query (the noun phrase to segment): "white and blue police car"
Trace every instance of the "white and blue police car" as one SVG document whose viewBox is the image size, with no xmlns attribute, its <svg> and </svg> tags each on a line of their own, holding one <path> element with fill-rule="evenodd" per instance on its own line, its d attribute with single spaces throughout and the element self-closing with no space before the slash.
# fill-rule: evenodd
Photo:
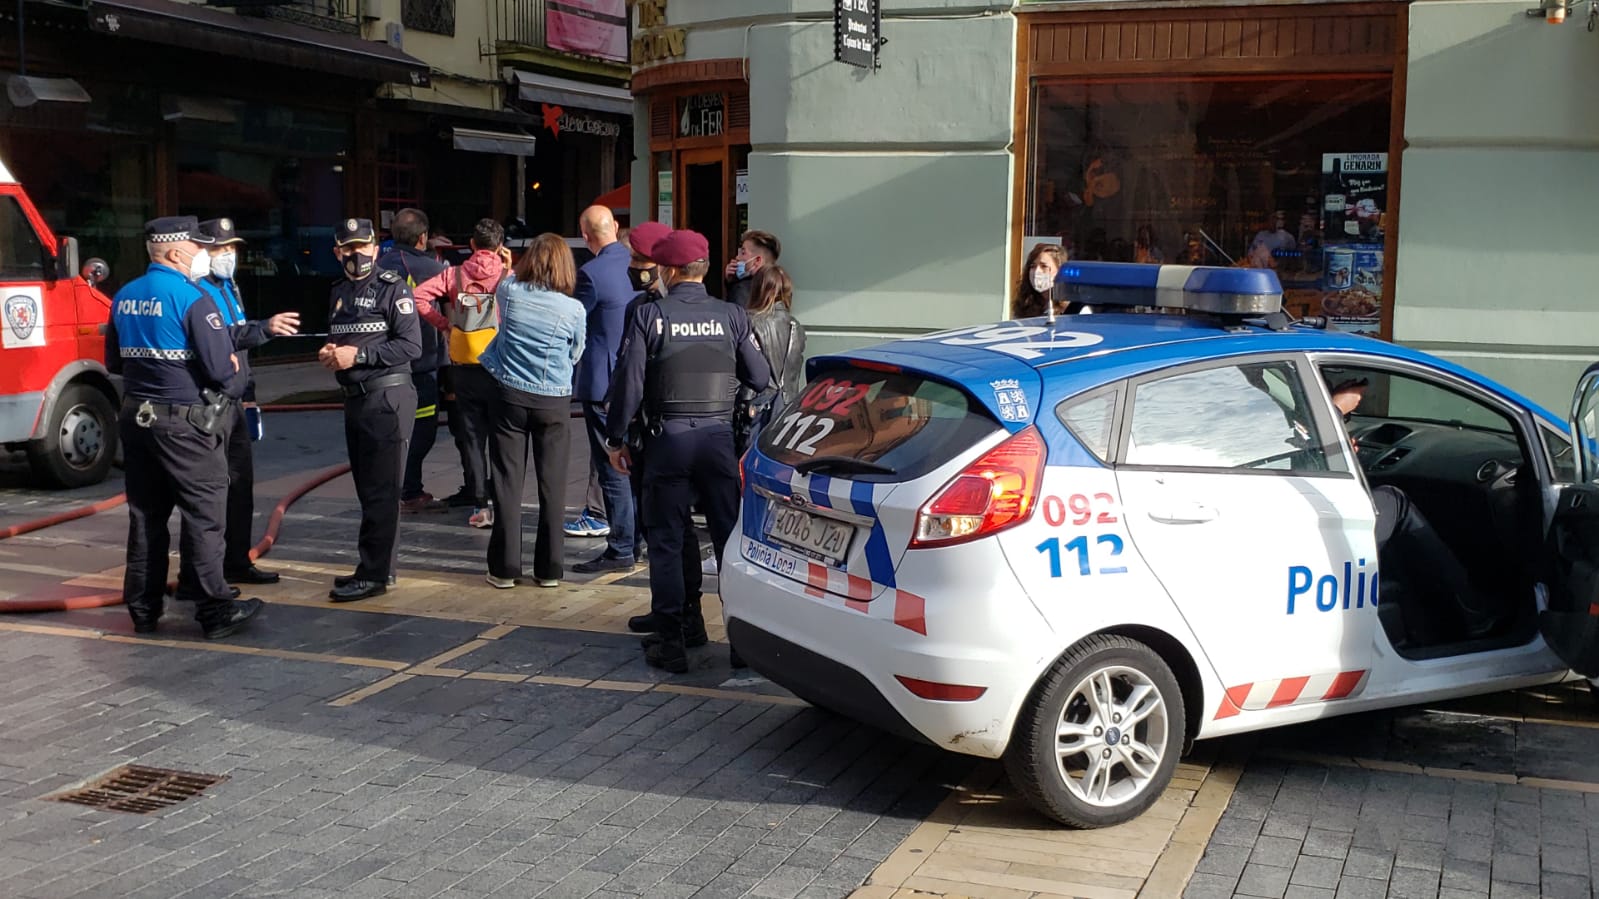
<svg viewBox="0 0 1599 899">
<path fill-rule="evenodd" d="M 773 420 L 744 459 L 740 524 L 726 551 L 721 583 L 728 638 L 750 667 L 816 705 L 958 752 L 1005 760 L 1013 783 L 1041 813 L 1073 826 L 1104 826 L 1134 818 L 1157 799 L 1192 741 L 1341 714 L 1599 675 L 1599 370 L 1583 376 L 1570 423 L 1492 381 L 1446 361 L 1385 342 L 1294 322 L 1283 312 L 1276 274 L 1261 270 L 1085 263 L 1064 267 L 1056 287 L 1099 314 L 979 325 L 810 360 L 805 393 Z M 1412 538 L 1418 522 L 1487 608 L 1468 609 Z M 1376 496 L 1399 491 L 1419 515 L 1380 547 Z M 1347 416 L 1334 401 L 1335 388 L 1359 386 L 1361 405 Z"/>
</svg>

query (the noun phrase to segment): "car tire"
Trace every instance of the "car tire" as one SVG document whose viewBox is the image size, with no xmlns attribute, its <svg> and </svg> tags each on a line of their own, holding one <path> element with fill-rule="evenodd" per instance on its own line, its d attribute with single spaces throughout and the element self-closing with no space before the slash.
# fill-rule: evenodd
<svg viewBox="0 0 1599 899">
<path fill-rule="evenodd" d="M 1088 829 L 1120 824 L 1136 817 L 1158 800 L 1172 777 L 1184 745 L 1186 720 L 1181 689 L 1167 662 L 1146 645 L 1119 635 L 1094 635 L 1073 646 L 1053 666 L 1034 689 L 1019 718 L 1004 760 L 1012 783 L 1036 810 L 1066 825 Z M 1131 732 L 1121 732 L 1127 721 L 1135 718 Z M 1111 702 L 1100 700 L 1108 687 Z"/>
<path fill-rule="evenodd" d="M 88 384 L 72 383 L 65 388 L 54 406 L 42 438 L 28 442 L 27 453 L 34 476 L 54 487 L 77 488 L 98 483 L 106 478 L 116 459 L 117 430 L 116 413 L 111 401 L 103 392 Z"/>
</svg>

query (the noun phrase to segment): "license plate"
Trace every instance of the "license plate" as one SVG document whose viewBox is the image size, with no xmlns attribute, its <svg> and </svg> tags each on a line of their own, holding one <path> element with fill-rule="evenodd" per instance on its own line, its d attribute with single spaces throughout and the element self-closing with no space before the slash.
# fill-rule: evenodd
<svg viewBox="0 0 1599 899">
<path fill-rule="evenodd" d="M 848 554 L 849 546 L 854 534 L 854 528 L 850 525 L 812 514 L 802 509 L 784 505 L 776 505 L 768 524 L 767 537 L 775 542 L 834 567 L 841 567 Z"/>
</svg>

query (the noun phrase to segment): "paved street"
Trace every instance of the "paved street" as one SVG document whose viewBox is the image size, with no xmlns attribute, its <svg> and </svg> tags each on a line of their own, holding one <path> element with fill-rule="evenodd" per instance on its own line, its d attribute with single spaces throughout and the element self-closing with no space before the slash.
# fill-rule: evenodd
<svg viewBox="0 0 1599 899">
<path fill-rule="evenodd" d="M 347 476 L 315 490 L 291 509 L 266 566 L 284 571 L 283 584 L 257 590 L 271 605 L 256 627 L 228 642 L 205 643 L 184 605 L 170 607 L 157 638 L 135 637 L 122 607 L 0 618 L 0 895 L 22 897 L 484 896 L 1033 897 L 1589 896 L 1599 852 L 1599 772 L 1591 756 L 1596 716 L 1585 686 L 1565 686 L 1326 722 L 1199 746 L 1156 807 L 1135 822 L 1098 832 L 1066 832 L 1031 812 L 1011 792 L 1000 767 L 901 741 L 812 708 L 750 672 L 729 669 L 715 597 L 706 598 L 712 645 L 693 652 L 691 673 L 673 677 L 646 666 L 623 621 L 647 608 L 646 571 L 570 577 L 560 590 L 492 590 L 480 580 L 487 533 L 466 528 L 462 510 L 405 516 L 400 584 L 385 597 L 345 607 L 325 602 L 330 577 L 351 570 L 358 517 Z M 0 542 L 0 597 L 97 595 L 118 590 L 126 517 L 120 509 Z M 337 413 L 272 414 L 259 462 L 258 515 L 315 472 L 343 460 Z M 127 763 L 226 777 L 197 797 L 149 814 L 104 811 L 46 799 Z M 24 476 L 0 467 L 0 525 L 115 494 L 118 482 L 62 497 L 29 490 Z M 454 448 L 444 436 L 429 460 L 428 487 L 441 496 L 458 486 Z M 600 540 L 571 540 L 569 563 L 598 552 Z M 584 470 L 574 467 L 568 501 L 580 502 Z"/>
</svg>

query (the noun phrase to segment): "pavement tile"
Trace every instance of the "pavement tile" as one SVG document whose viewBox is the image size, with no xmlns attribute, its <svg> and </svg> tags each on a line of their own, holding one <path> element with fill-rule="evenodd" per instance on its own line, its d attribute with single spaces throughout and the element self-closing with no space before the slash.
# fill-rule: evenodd
<svg viewBox="0 0 1599 899">
<path fill-rule="evenodd" d="M 1335 899 L 1335 890 L 1328 888 L 1314 887 L 1290 884 L 1284 895 L 1284 899 Z"/>
<path fill-rule="evenodd" d="M 1440 885 L 1440 871 L 1417 868 L 1396 868 L 1389 882 L 1389 896 L 1393 899 L 1432 899 L 1437 895 Z"/>
<path fill-rule="evenodd" d="M 1342 859 L 1301 856 L 1295 864 L 1289 883 L 1312 887 L 1335 888 L 1340 880 L 1343 864 Z"/>
<path fill-rule="evenodd" d="M 1209 873 L 1195 873 L 1183 891 L 1183 899 L 1229 899 L 1233 895 L 1239 878 Z"/>
<path fill-rule="evenodd" d="M 1497 882 L 1517 883 L 1535 886 L 1539 883 L 1540 877 L 1538 858 L 1534 856 L 1505 853 L 1496 853 L 1492 862 L 1492 881 Z"/>
<path fill-rule="evenodd" d="M 1278 837 L 1262 836 L 1255 843 L 1250 858 L 1251 863 L 1286 868 L 1292 868 L 1297 859 L 1302 845 L 1299 840 Z"/>
<path fill-rule="evenodd" d="M 1311 828 L 1306 834 L 1301 852 L 1305 855 L 1336 859 L 1342 859 L 1348 855 L 1353 834 L 1315 828 Z"/>
<path fill-rule="evenodd" d="M 1252 862 L 1245 867 L 1236 888 L 1236 892 L 1254 897 L 1267 897 L 1267 899 L 1281 899 L 1289 883 L 1291 869 L 1282 867 L 1260 864 Z"/>
<path fill-rule="evenodd" d="M 1353 877 L 1343 877 L 1340 881 L 1336 894 L 1336 899 L 1385 899 L 1388 895 L 1388 881 Z"/>
</svg>

